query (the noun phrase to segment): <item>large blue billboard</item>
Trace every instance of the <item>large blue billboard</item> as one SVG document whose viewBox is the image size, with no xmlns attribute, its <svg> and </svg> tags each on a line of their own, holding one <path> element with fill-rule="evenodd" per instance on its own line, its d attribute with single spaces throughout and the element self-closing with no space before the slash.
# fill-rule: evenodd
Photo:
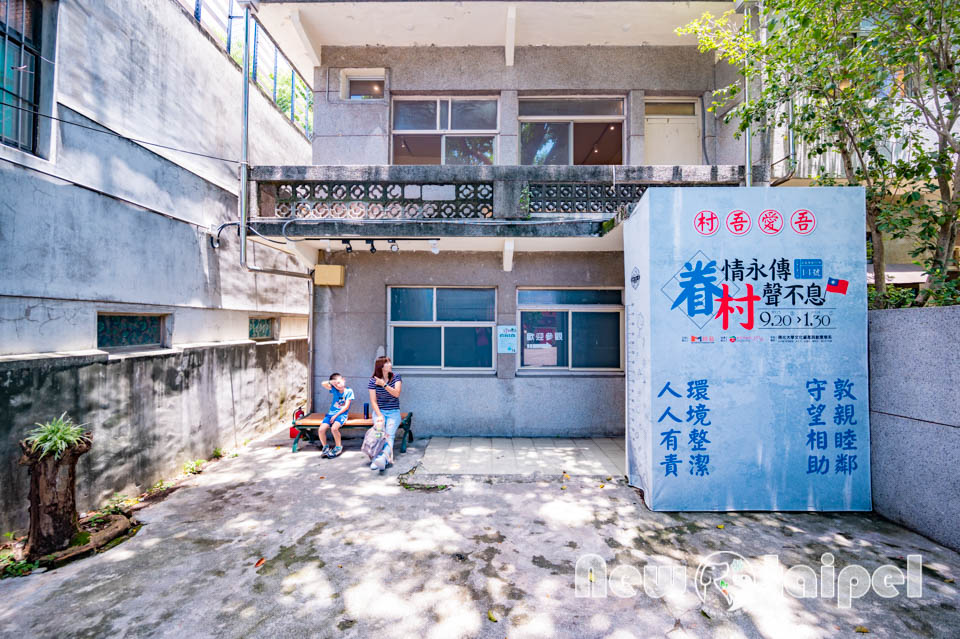
<svg viewBox="0 0 960 639">
<path fill-rule="evenodd" d="M 645 503 L 654 510 L 871 510 L 870 486 L 864 192 L 858 188 L 717 188 L 651 188 L 623 225 L 626 288 L 627 414 L 627 457 L 630 483 L 643 489 Z"/>
</svg>

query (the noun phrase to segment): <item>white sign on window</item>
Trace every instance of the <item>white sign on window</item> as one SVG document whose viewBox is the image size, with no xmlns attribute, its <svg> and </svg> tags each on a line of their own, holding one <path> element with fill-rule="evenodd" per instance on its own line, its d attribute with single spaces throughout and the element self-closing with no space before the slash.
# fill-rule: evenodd
<svg viewBox="0 0 960 639">
<path fill-rule="evenodd" d="M 517 326 L 497 326 L 497 352 L 503 354 L 517 353 L 518 339 L 518 335 Z"/>
</svg>

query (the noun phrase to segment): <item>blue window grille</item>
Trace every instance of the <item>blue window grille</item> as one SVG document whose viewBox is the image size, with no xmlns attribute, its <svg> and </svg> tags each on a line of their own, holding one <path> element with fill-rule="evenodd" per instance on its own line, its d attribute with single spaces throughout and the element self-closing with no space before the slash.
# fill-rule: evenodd
<svg viewBox="0 0 960 639">
<path fill-rule="evenodd" d="M 309 85 L 287 59 L 270 35 L 256 19 L 252 17 L 251 42 L 252 50 L 251 79 L 308 138 L 312 132 L 311 118 L 313 103 L 313 94 Z M 192 14 L 199 24 L 219 42 L 231 58 L 239 66 L 243 64 L 243 13 L 234 0 L 179 0 Z"/>
<path fill-rule="evenodd" d="M 97 314 L 97 345 L 99 349 L 142 347 L 158 347 L 163 345 L 163 316 L 155 315 L 121 315 Z"/>
<path fill-rule="evenodd" d="M 274 318 L 249 318 L 249 339 L 256 340 L 266 340 L 273 339 L 274 335 Z"/>
</svg>

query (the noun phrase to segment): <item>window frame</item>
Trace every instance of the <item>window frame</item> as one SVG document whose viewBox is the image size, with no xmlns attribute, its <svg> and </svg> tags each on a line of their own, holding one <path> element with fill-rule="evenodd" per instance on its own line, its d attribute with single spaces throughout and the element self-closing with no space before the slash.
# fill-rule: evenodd
<svg viewBox="0 0 960 639">
<path fill-rule="evenodd" d="M 699 155 L 699 164 L 703 165 L 704 159 L 704 130 L 703 115 L 701 112 L 700 99 L 695 97 L 673 96 L 645 96 L 644 101 L 644 108 L 643 125 L 646 136 L 647 119 L 652 118 L 677 119 L 685 121 L 693 121 L 696 125 L 697 129 L 699 145 L 697 152 Z M 666 115 L 658 114 L 648 115 L 646 111 L 646 107 L 648 103 L 693 103 L 695 112 L 691 115 Z M 645 163 L 646 158 L 642 159 Z"/>
<path fill-rule="evenodd" d="M 394 327 L 419 327 L 440 328 L 440 366 L 408 366 L 394 365 L 397 371 L 403 373 L 429 372 L 452 373 L 495 373 L 497 369 L 497 314 L 498 286 L 470 285 L 397 285 L 386 286 L 387 315 L 386 313 L 387 356 L 394 360 Z M 491 367 L 450 367 L 445 365 L 445 327 L 461 328 L 480 327 L 491 327 Z M 437 320 L 437 289 L 470 289 L 493 290 L 494 294 L 493 320 L 487 321 Z M 429 289 L 433 291 L 432 320 L 392 320 L 391 289 Z"/>
<path fill-rule="evenodd" d="M 111 354 L 118 353 L 129 353 L 162 350 L 170 348 L 169 323 L 171 319 L 171 313 L 143 312 L 130 312 L 96 311 L 94 327 L 94 338 L 97 350 L 103 351 Z M 98 339 L 98 329 L 99 319 L 103 316 L 116 317 L 120 316 L 133 317 L 158 317 L 160 338 L 158 343 L 118 346 L 101 346 Z"/>
<path fill-rule="evenodd" d="M 623 300 L 624 288 L 615 286 L 581 287 L 545 286 L 517 286 L 516 291 L 516 325 L 518 329 L 518 351 L 515 364 L 517 374 L 529 372 L 544 373 L 556 373 L 561 375 L 601 373 L 623 373 L 625 369 L 625 341 L 624 336 L 625 308 L 623 304 L 520 304 L 519 297 L 521 290 L 619 290 Z M 574 367 L 573 360 L 574 313 L 583 312 L 619 312 L 619 324 L 620 366 L 615 368 L 607 367 Z M 523 333 L 522 312 L 567 312 L 567 331 L 569 335 L 567 342 L 567 366 L 536 366 L 522 365 Z"/>
<path fill-rule="evenodd" d="M 5 22 L 0 33 L 0 44 L 3 48 L 4 60 L 0 74 L 0 95 L 16 101 L 15 105 L 6 105 L 16 112 L 16 132 L 14 138 L 5 138 L 2 129 L 2 108 L 0 108 L 0 145 L 36 156 L 40 156 L 40 127 L 42 94 L 41 87 L 43 79 L 46 75 L 43 71 L 43 46 L 48 28 L 45 23 L 47 10 L 43 2 L 38 2 L 39 10 L 39 42 L 28 43 L 27 34 L 22 32 L 26 17 L 26 6 L 24 6 L 23 19 L 17 28 Z M 12 71 L 6 57 L 7 44 L 12 42 L 19 51 L 20 58 L 19 62 L 22 66 L 24 53 L 28 53 L 35 58 L 33 77 L 33 95 L 29 98 L 23 96 L 19 89 L 14 93 L 5 88 L 7 73 L 19 74 L 18 83 L 22 88 L 27 71 Z M 24 111 L 24 104 L 33 111 L 29 142 L 29 146 L 24 146 L 21 139 Z M 13 35 L 15 30 L 20 35 Z"/>
<path fill-rule="evenodd" d="M 395 137 L 399 135 L 435 135 L 440 137 L 440 166 L 446 165 L 446 137 L 491 137 L 493 141 L 493 154 L 492 165 L 496 165 L 500 156 L 500 132 L 502 128 L 502 113 L 500 95 L 453 95 L 449 96 L 427 95 L 405 95 L 403 96 L 391 96 L 389 116 L 390 122 L 389 151 L 390 164 L 394 165 Z M 452 101 L 485 101 L 495 101 L 497 109 L 496 129 L 454 129 L 449 127 L 452 117 Z M 437 104 L 436 113 L 436 129 L 399 129 L 394 128 L 395 103 L 399 101 L 429 101 L 434 100 Z M 447 127 L 442 129 L 440 119 L 441 113 L 440 102 L 447 100 L 450 104 L 447 110 Z"/>
<path fill-rule="evenodd" d="M 568 164 L 559 166 L 580 166 L 574 163 L 574 138 L 573 125 L 577 123 L 607 123 L 618 122 L 621 126 L 621 166 L 627 166 L 626 150 L 627 146 L 627 95 L 605 94 L 603 95 L 563 95 L 519 96 L 518 101 L 518 111 L 520 102 L 567 100 L 571 101 L 595 99 L 617 99 L 622 102 L 622 115 L 547 116 L 524 116 L 518 115 L 517 156 L 518 164 L 522 165 L 522 137 L 520 131 L 524 123 L 568 123 Z"/>
</svg>

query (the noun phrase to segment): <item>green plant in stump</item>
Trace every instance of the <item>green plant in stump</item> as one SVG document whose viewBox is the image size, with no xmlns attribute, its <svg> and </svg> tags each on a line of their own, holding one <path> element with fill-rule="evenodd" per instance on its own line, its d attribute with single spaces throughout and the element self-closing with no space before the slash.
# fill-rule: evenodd
<svg viewBox="0 0 960 639">
<path fill-rule="evenodd" d="M 20 443 L 22 454 L 18 464 L 28 466 L 30 475 L 29 502 L 30 523 L 24 554 L 27 560 L 34 560 L 66 548 L 79 531 L 76 504 L 76 465 L 80 456 L 89 451 L 92 444 L 92 434 L 81 424 L 76 424 L 64 412 L 58 417 L 44 423 L 38 423 Z"/>
</svg>

